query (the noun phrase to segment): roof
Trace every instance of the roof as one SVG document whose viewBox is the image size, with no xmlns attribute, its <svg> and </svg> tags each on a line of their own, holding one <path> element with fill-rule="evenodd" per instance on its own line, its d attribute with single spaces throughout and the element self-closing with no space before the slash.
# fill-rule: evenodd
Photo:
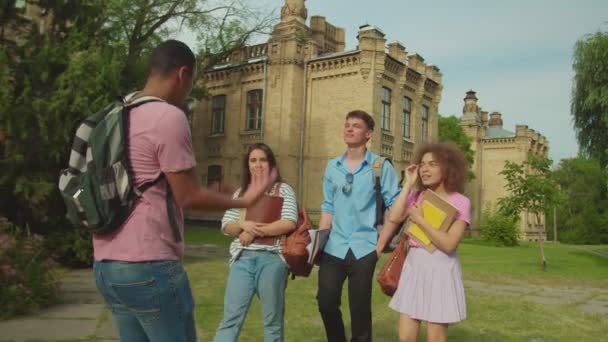
<svg viewBox="0 0 608 342">
<path fill-rule="evenodd" d="M 512 132 L 503 129 L 499 127 L 488 127 L 486 131 L 485 139 L 486 138 L 511 138 L 516 136 L 516 134 Z"/>
</svg>

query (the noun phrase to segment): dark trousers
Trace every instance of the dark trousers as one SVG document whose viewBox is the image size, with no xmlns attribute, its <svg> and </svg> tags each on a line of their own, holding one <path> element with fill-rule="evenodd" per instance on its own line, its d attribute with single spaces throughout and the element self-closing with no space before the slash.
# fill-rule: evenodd
<svg viewBox="0 0 608 342">
<path fill-rule="evenodd" d="M 321 255 L 318 282 L 318 289 L 317 298 L 319 310 L 324 324 L 328 342 L 346 342 L 345 329 L 340 308 L 342 289 L 345 281 L 348 277 L 348 298 L 350 307 L 352 342 L 371 342 L 372 330 L 371 301 L 372 282 L 375 266 L 378 259 L 375 251 L 357 260 L 350 249 L 344 260 L 325 253 Z"/>
</svg>

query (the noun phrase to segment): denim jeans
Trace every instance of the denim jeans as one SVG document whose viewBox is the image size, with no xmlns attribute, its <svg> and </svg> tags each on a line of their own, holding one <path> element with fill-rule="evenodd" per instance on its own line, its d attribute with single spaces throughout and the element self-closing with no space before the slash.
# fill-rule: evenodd
<svg viewBox="0 0 608 342">
<path fill-rule="evenodd" d="M 287 280 L 288 268 L 277 253 L 266 251 L 255 251 L 243 250 L 238 258 L 231 266 L 224 299 L 224 316 L 217 330 L 214 342 L 232 342 L 237 341 L 244 321 L 254 295 L 257 294 L 261 302 L 264 326 L 264 342 L 283 341 L 284 337 L 283 325 L 284 321 L 285 291 Z"/>
<path fill-rule="evenodd" d="M 357 260 L 350 249 L 344 259 L 339 258 L 325 253 L 321 255 L 319 271 L 317 301 L 326 332 L 328 342 L 346 342 L 345 329 L 340 308 L 343 284 L 348 277 L 348 296 L 351 320 L 351 342 L 372 342 L 372 317 L 371 306 L 372 286 L 374 271 L 378 258 L 375 251 Z"/>
<path fill-rule="evenodd" d="M 121 341 L 137 342 L 141 341 L 164 342 L 172 341 L 185 342 L 196 341 L 196 332 L 194 316 L 194 301 L 187 276 L 180 262 L 176 261 L 131 262 L 111 261 L 95 261 L 94 266 L 94 274 L 97 287 L 111 312 L 120 337 Z"/>
</svg>

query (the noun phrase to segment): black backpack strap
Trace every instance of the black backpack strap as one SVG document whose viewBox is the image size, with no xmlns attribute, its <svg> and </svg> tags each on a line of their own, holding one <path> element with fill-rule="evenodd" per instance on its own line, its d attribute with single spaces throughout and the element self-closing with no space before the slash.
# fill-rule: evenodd
<svg viewBox="0 0 608 342">
<path fill-rule="evenodd" d="M 384 223 L 384 209 L 385 211 L 384 201 L 382 196 L 381 179 L 382 172 L 384 161 L 388 160 L 390 163 L 390 159 L 385 157 L 379 157 L 374 160 L 372 170 L 374 185 L 374 189 L 376 205 L 376 213 L 375 224 L 374 224 L 376 228 Z"/>
<path fill-rule="evenodd" d="M 182 238 L 178 226 L 176 219 L 176 215 L 175 210 L 173 203 L 173 194 L 170 185 L 167 180 L 166 185 L 166 205 L 169 221 L 174 238 L 177 243 L 182 242 Z"/>
<path fill-rule="evenodd" d="M 181 242 L 182 238 L 179 229 L 175 216 L 176 216 L 175 209 L 173 203 L 173 195 L 169 184 L 166 180 L 166 194 L 165 198 L 167 213 L 173 236 L 176 242 Z M 145 183 L 134 189 L 134 192 L 138 195 L 136 196 L 141 196 L 145 191 L 162 180 L 167 178 L 165 176 L 162 172 L 157 178 L 151 181 Z"/>
</svg>

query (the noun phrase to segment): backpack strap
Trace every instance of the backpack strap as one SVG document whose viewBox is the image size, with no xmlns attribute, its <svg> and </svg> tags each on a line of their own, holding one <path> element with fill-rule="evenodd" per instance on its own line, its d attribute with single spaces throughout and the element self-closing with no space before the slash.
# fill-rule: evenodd
<svg viewBox="0 0 608 342">
<path fill-rule="evenodd" d="M 166 209 L 174 240 L 178 243 L 182 241 L 182 239 L 176 219 L 175 209 L 173 203 L 173 194 L 171 190 L 170 185 L 166 179 L 165 175 L 162 173 L 157 178 L 149 182 L 147 182 L 138 187 L 133 188 L 135 193 L 139 197 L 148 189 L 163 179 L 165 179 L 166 187 Z M 138 96 L 139 92 L 134 92 L 122 98 L 124 124 L 125 130 L 125 136 L 128 140 L 129 118 L 130 111 L 135 108 L 146 103 L 155 102 L 167 102 L 160 98 L 152 96 Z M 129 170 L 131 170 L 130 161 L 128 161 L 129 166 Z M 131 171 L 129 178 L 133 176 Z M 128 142 L 126 148 L 128 151 Z"/>
<path fill-rule="evenodd" d="M 276 182 L 271 193 L 274 196 L 280 196 L 280 192 L 281 182 Z"/>
<path fill-rule="evenodd" d="M 174 238 L 177 243 L 181 242 L 182 238 L 180 233 L 176 219 L 176 215 L 175 210 L 173 203 L 173 194 L 170 185 L 167 180 L 166 185 L 166 205 L 169 221 Z"/>
<path fill-rule="evenodd" d="M 381 178 L 384 161 L 392 162 L 389 158 L 385 157 L 379 157 L 374 160 L 372 167 L 373 172 L 372 173 L 373 177 L 375 197 L 376 203 L 376 213 L 375 226 L 378 227 L 384 223 L 384 203 L 382 195 L 381 182 Z"/>
<path fill-rule="evenodd" d="M 120 98 L 120 101 L 125 105 L 131 107 L 139 106 L 140 105 L 149 102 L 166 102 L 166 101 L 158 97 L 146 95 L 147 96 L 140 96 L 140 92 L 134 92 L 129 94 L 124 97 Z"/>
</svg>

